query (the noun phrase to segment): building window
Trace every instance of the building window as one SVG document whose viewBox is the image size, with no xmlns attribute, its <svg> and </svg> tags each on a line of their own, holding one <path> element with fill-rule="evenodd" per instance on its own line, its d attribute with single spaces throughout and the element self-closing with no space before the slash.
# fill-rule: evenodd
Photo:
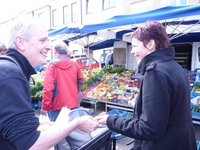
<svg viewBox="0 0 200 150">
<path fill-rule="evenodd" d="M 111 8 L 116 6 L 115 1 L 116 0 L 103 0 L 103 10 L 106 9 Z"/>
<path fill-rule="evenodd" d="M 179 0 L 179 5 L 187 5 L 187 0 Z"/>
<path fill-rule="evenodd" d="M 162 0 L 161 3 L 161 7 L 172 6 L 178 6 L 183 5 L 187 5 L 187 0 Z"/>
<path fill-rule="evenodd" d="M 78 20 L 78 12 L 77 3 L 73 3 L 72 5 L 71 3 L 71 15 L 72 13 L 71 21 L 73 22 L 77 22 Z"/>
<path fill-rule="evenodd" d="M 153 4 L 152 0 L 146 0 L 144 1 L 139 2 L 135 3 L 132 3 L 131 6 L 131 13 L 140 13 L 148 11 L 153 10 Z"/>
<path fill-rule="evenodd" d="M 64 6 L 63 9 L 63 24 L 65 25 L 69 23 L 69 11 L 68 6 Z"/>
<path fill-rule="evenodd" d="M 86 0 L 86 14 L 88 14 L 92 13 L 92 7 L 91 0 Z"/>
<path fill-rule="evenodd" d="M 131 13 L 133 14 L 140 13 L 148 11 L 153 10 L 153 4 L 151 0 L 145 0 L 147 1 L 143 1 L 136 3 L 132 3 L 131 6 Z"/>
<path fill-rule="evenodd" d="M 44 15 L 44 12 L 40 12 L 42 13 L 38 13 L 38 19 L 43 19 Z"/>
<path fill-rule="evenodd" d="M 57 27 L 58 25 L 58 19 L 57 15 L 58 17 L 57 13 L 57 9 L 53 9 L 55 10 L 52 10 L 52 23 L 53 27 Z"/>
</svg>

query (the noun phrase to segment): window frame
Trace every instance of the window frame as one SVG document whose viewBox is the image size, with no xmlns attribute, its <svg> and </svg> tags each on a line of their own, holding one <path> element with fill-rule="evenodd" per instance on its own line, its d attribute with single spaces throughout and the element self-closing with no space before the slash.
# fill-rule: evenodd
<svg viewBox="0 0 200 150">
<path fill-rule="evenodd" d="M 103 0 L 102 3 L 102 10 L 104 10 L 116 7 L 116 0 Z M 105 4 L 106 4 L 106 5 L 105 6 Z"/>
<path fill-rule="evenodd" d="M 57 9 L 54 9 L 52 10 L 52 25 L 53 27 L 57 27 L 59 25 L 57 24 L 57 20 L 58 19 L 56 13 L 59 11 Z M 55 13 L 56 12 L 56 13 Z"/>
<path fill-rule="evenodd" d="M 70 6 L 67 5 L 63 6 L 63 24 L 65 25 L 69 24 L 69 14 L 68 9 L 69 11 L 69 7 Z"/>
<path fill-rule="evenodd" d="M 91 14 L 92 12 L 92 7 L 91 0 L 86 0 L 86 14 Z"/>
<path fill-rule="evenodd" d="M 71 22 L 73 23 L 78 22 L 78 11 L 76 9 L 77 6 L 77 2 L 73 3 L 71 5 Z"/>
</svg>

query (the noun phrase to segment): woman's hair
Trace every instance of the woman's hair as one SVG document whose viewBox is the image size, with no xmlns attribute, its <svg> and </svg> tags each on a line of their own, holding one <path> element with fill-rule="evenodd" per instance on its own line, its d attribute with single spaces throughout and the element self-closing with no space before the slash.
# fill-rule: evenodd
<svg viewBox="0 0 200 150">
<path fill-rule="evenodd" d="M 16 37 L 19 36 L 23 39 L 27 41 L 29 41 L 34 35 L 34 31 L 35 33 L 34 27 L 43 26 L 43 25 L 36 20 L 32 18 L 25 18 L 18 20 L 14 21 L 14 22 L 11 26 L 11 27 L 8 39 L 8 48 L 17 49 L 18 49 L 16 44 L 15 41 Z"/>
<path fill-rule="evenodd" d="M 170 40 L 166 31 L 163 25 L 160 23 L 156 21 L 147 21 L 144 27 L 140 27 L 135 30 L 132 35 L 132 37 L 138 39 L 136 40 L 142 41 L 145 47 L 146 47 L 147 44 L 152 38 L 155 42 L 156 46 L 156 50 L 169 47 L 171 44 L 170 45 Z"/>
</svg>

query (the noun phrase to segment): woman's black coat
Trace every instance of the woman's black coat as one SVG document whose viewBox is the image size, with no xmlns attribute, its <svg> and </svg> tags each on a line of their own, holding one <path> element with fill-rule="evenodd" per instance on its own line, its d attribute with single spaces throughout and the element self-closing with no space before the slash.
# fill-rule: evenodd
<svg viewBox="0 0 200 150">
<path fill-rule="evenodd" d="M 174 48 L 171 47 L 166 49 L 158 50 L 146 56 L 140 63 L 138 67 L 138 72 L 142 77 L 140 90 L 138 96 L 136 100 L 134 111 L 134 119 L 127 119 L 114 115 L 110 115 L 107 120 L 107 124 L 110 129 L 127 136 L 135 139 L 134 146 L 133 150 L 196 150 L 196 143 L 195 134 L 192 122 L 190 106 L 190 88 L 188 79 L 184 70 L 181 66 L 174 61 L 174 54 L 175 56 Z"/>
</svg>

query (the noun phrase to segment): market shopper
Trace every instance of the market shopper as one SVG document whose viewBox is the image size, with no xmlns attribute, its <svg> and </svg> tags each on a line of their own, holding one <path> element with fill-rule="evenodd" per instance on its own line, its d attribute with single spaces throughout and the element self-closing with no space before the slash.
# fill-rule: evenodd
<svg viewBox="0 0 200 150">
<path fill-rule="evenodd" d="M 6 54 L 10 59 L 0 59 L 0 104 L 0 150 L 29 150 L 47 150 L 49 149 L 72 132 L 77 129 L 87 132 L 91 132 L 97 128 L 97 124 L 91 116 L 85 116 L 75 119 L 67 124 L 59 123 L 46 122 L 40 123 L 38 118 L 35 114 L 34 109 L 32 109 L 31 104 L 29 81 L 31 75 L 36 73 L 33 68 L 34 67 L 45 62 L 45 60 L 47 53 L 51 48 L 51 46 L 49 42 L 47 30 L 40 24 L 38 22 L 31 19 L 27 19 L 22 18 L 22 21 L 18 20 L 12 22 L 14 24 L 10 30 L 8 45 L 8 50 Z M 47 126 L 46 130 L 39 131 L 38 128 L 42 124 Z"/>
<path fill-rule="evenodd" d="M 50 62 L 47 66 L 45 70 L 43 86 L 42 110 L 42 113 L 48 113 L 51 121 L 55 121 L 62 108 L 62 107 L 66 107 L 70 109 L 73 109 L 78 107 L 79 106 L 78 97 L 78 92 L 81 87 L 84 83 L 84 78 L 82 73 L 78 65 L 68 57 L 68 48 L 66 44 L 62 41 L 58 41 L 54 46 L 54 55 L 55 59 Z"/>
<path fill-rule="evenodd" d="M 79 103 L 78 99 L 79 93 L 81 87 L 84 83 L 84 78 L 82 73 L 80 69 L 76 63 L 70 59 L 68 52 L 69 52 L 67 45 L 62 41 L 57 41 L 55 45 L 53 46 L 54 50 L 54 57 L 55 59 L 50 62 L 45 69 L 43 86 L 43 90 L 42 107 L 41 112 L 43 115 L 47 115 L 47 111 L 51 122 L 52 121 L 55 122 L 60 112 L 63 107 L 66 107 L 70 109 L 74 109 L 79 107 Z M 62 149 L 63 142 L 66 143 L 66 142 L 65 138 L 63 141 L 59 143 L 55 146 L 54 147 L 55 150 L 58 150 Z"/>
<path fill-rule="evenodd" d="M 163 26 L 158 21 L 147 21 L 144 27 L 140 27 L 135 31 L 133 32 L 132 39 L 132 49 L 131 53 L 135 56 L 138 64 L 138 72 L 141 76 L 141 84 L 139 93 L 137 97 L 134 109 L 134 116 L 132 119 L 128 119 L 115 115 L 109 115 L 102 113 L 97 116 L 98 123 L 105 124 L 112 130 L 135 139 L 133 150 L 197 150 L 194 128 L 192 122 L 190 106 L 190 87 L 188 79 L 184 70 L 179 64 L 174 61 L 175 52 L 173 47 L 171 46 L 169 38 Z"/>
<path fill-rule="evenodd" d="M 7 49 L 7 48 L 4 43 L 0 43 L 0 55 L 4 55 L 6 53 Z"/>
</svg>

